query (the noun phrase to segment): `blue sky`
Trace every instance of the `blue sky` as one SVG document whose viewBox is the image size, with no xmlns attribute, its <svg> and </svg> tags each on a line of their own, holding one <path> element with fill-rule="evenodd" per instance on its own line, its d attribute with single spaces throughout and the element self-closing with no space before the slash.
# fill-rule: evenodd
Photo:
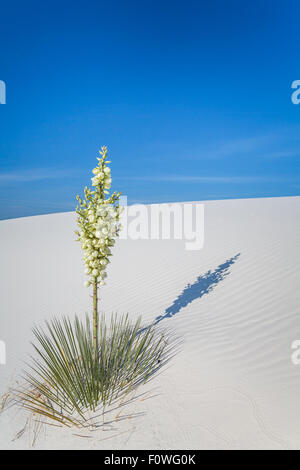
<svg viewBox="0 0 300 470">
<path fill-rule="evenodd" d="M 101 145 L 108 145 L 112 162 L 113 186 L 128 196 L 129 203 L 300 195 L 300 106 L 291 102 L 292 82 L 300 78 L 299 43 L 299 3 L 295 1 L 261 0 L 243 2 L 239 0 L 157 1 L 35 1 L 1 2 L 0 29 L 0 79 L 5 81 L 7 89 L 7 103 L 0 106 L 0 219 L 74 210 L 76 203 L 75 197 L 90 181 L 90 173 L 96 162 L 97 152 Z"/>
</svg>

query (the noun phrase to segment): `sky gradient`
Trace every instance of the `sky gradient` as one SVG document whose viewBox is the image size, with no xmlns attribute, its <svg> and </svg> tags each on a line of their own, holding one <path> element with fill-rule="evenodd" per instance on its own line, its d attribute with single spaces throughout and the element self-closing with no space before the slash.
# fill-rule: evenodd
<svg viewBox="0 0 300 470">
<path fill-rule="evenodd" d="M 6 84 L 6 105 L 0 104 L 0 219 L 74 210 L 76 203 L 75 194 L 83 194 L 83 187 L 90 184 L 91 170 L 97 163 L 96 156 L 101 145 L 107 145 L 112 162 L 113 187 L 127 195 L 129 203 L 189 201 L 212 199 L 300 195 L 300 105 L 291 103 L 292 81 L 300 79 L 299 60 L 299 23 L 300 5 L 297 1 L 259 0 L 244 3 L 238 0 L 184 1 L 60 1 L 30 1 L 1 2 L 0 36 L 1 52 L 0 77 Z"/>
</svg>

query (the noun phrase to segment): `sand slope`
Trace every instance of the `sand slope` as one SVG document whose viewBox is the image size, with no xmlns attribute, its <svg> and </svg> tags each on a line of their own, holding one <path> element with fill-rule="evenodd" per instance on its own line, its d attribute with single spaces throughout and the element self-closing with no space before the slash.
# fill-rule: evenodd
<svg viewBox="0 0 300 470">
<path fill-rule="evenodd" d="M 146 400 L 136 402 L 123 412 L 124 417 L 131 416 L 87 437 L 74 436 L 79 432 L 50 428 L 44 429 L 36 444 L 36 448 L 114 448 L 221 449 L 300 448 L 299 418 L 300 367 L 291 363 L 291 342 L 300 338 L 300 197 L 286 198 L 215 201 L 205 202 L 205 245 L 202 251 L 185 251 L 183 241 L 118 241 L 108 274 L 109 284 L 101 290 L 101 308 L 106 312 L 128 312 L 133 316 L 142 314 L 145 323 L 158 322 L 160 327 L 168 327 L 184 340 L 181 352 L 174 358 L 169 367 L 148 386 Z M 9 383 L 20 370 L 30 348 L 31 326 L 53 315 L 83 313 L 90 310 L 89 291 L 83 287 L 84 278 L 79 245 L 74 242 L 75 217 L 73 213 L 0 221 L 1 256 L 0 277 L 1 316 L 0 321 L 0 339 L 7 343 L 7 366 L 0 365 L 0 392 L 5 392 Z M 22 425 L 23 415 L 13 410 L 0 414 L 0 448 L 29 448 L 31 441 L 29 433 L 12 442 Z"/>
</svg>

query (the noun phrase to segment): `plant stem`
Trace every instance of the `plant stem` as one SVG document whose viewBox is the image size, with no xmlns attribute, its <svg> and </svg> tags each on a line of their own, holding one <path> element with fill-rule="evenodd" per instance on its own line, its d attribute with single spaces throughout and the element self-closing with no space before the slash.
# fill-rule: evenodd
<svg viewBox="0 0 300 470">
<path fill-rule="evenodd" d="M 93 284 L 93 346 L 95 355 L 98 347 L 98 294 L 97 281 L 94 281 Z"/>
</svg>

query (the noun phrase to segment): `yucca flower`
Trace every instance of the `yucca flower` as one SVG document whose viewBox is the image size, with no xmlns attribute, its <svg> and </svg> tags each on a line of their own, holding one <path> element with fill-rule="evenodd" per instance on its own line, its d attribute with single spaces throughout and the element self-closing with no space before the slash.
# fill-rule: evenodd
<svg viewBox="0 0 300 470">
<path fill-rule="evenodd" d="M 109 258 L 111 255 L 110 247 L 114 246 L 115 240 L 118 236 L 121 228 L 119 221 L 121 213 L 121 209 L 119 205 L 119 198 L 121 193 L 115 192 L 110 195 L 108 191 L 112 184 L 111 173 L 107 159 L 107 149 L 104 145 L 101 149 L 97 167 L 92 170 L 94 176 L 91 178 L 93 190 L 86 187 L 84 191 L 85 197 L 83 201 L 78 195 L 77 198 L 79 205 L 76 210 L 78 218 L 79 231 L 76 232 L 84 253 L 83 258 L 85 266 L 85 273 L 88 277 L 88 281 L 84 285 L 88 287 L 93 286 L 93 310 L 95 333 L 95 342 L 94 346 L 96 347 L 98 318 L 98 285 L 104 286 L 106 275 L 105 271 L 109 262 Z"/>
</svg>

